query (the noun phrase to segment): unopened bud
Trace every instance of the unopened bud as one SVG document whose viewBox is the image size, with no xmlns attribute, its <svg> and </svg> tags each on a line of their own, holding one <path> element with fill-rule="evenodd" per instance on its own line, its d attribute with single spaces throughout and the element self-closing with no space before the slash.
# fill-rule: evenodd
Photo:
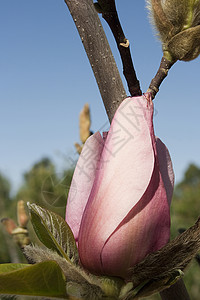
<svg viewBox="0 0 200 300">
<path fill-rule="evenodd" d="M 80 134 L 80 138 L 83 144 L 85 143 L 87 139 L 90 135 L 90 128 L 91 122 L 90 115 L 90 111 L 88 103 L 86 103 L 80 113 L 79 120 Z"/>
<path fill-rule="evenodd" d="M 177 0 L 147 0 L 150 13 L 153 22 L 157 30 L 159 35 L 162 42 L 164 57 L 171 61 L 181 60 L 188 61 L 195 59 L 200 53 L 200 0 L 189 0 L 185 1 Z"/>
<path fill-rule="evenodd" d="M 82 147 L 79 143 L 75 143 L 74 145 L 78 154 L 81 154 L 82 148 Z"/>
<path fill-rule="evenodd" d="M 23 200 L 19 200 L 21 201 L 18 201 L 17 206 L 17 214 L 18 222 L 19 226 L 24 228 L 26 227 L 29 220 L 29 218 L 26 212 L 25 207 L 25 202 Z"/>
<path fill-rule="evenodd" d="M 199 26 L 193 27 L 181 32 L 176 35 L 169 41 L 168 46 L 168 51 L 175 57 L 180 60 L 187 61 L 193 60 L 193 59 L 197 58 L 200 53 L 200 24 Z"/>
</svg>

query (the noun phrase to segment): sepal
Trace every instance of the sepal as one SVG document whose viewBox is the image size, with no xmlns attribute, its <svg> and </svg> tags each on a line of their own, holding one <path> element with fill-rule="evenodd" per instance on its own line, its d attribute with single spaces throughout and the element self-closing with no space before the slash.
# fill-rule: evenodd
<svg viewBox="0 0 200 300">
<path fill-rule="evenodd" d="M 41 207 L 37 205 L 32 203 L 33 204 L 27 203 L 28 207 L 30 211 L 31 219 L 32 224 L 37 235 L 41 242 L 48 248 L 55 251 L 65 258 L 69 262 L 77 264 L 79 259 L 78 251 L 74 237 L 72 232 L 70 228 L 64 219 L 60 216 L 55 213 Z"/>
<path fill-rule="evenodd" d="M 52 298 L 53 299 L 69 299 L 66 292 L 65 278 L 63 272 L 55 261 L 49 261 L 33 265 L 11 264 L 10 265 L 6 264 L 6 266 L 2 265 L 0 267 L 1 272 L 0 275 L 0 294 L 5 295 L 21 295 Z"/>
<path fill-rule="evenodd" d="M 45 247 L 42 248 L 37 246 L 27 246 L 24 250 L 26 255 L 29 259 L 35 263 L 40 263 L 46 261 L 50 261 L 54 260 L 60 267 L 65 277 L 66 285 L 67 290 L 70 295 L 77 297 L 81 299 L 89 300 L 102 299 L 118 299 L 119 293 L 124 281 L 116 277 L 96 276 L 90 273 L 84 271 L 80 266 L 72 264 L 62 257 L 56 252 L 49 249 Z"/>
</svg>

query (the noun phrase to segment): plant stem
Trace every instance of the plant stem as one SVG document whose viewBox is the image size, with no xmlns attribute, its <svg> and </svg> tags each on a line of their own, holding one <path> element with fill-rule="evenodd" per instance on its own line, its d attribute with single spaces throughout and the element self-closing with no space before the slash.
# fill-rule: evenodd
<svg viewBox="0 0 200 300">
<path fill-rule="evenodd" d="M 152 96 L 152 99 L 154 99 L 156 95 L 159 90 L 159 88 L 161 84 L 168 74 L 169 69 L 172 67 L 175 62 L 176 61 L 172 62 L 168 60 L 163 56 L 161 60 L 161 62 L 158 70 L 155 76 L 152 80 L 148 89 L 147 92 L 150 92 Z"/>
<path fill-rule="evenodd" d="M 196 260 L 199 265 L 200 265 L 200 255 L 198 253 L 195 257 Z"/>
<path fill-rule="evenodd" d="M 182 279 L 180 279 L 173 285 L 169 288 L 162 291 L 160 294 L 162 300 L 190 300 L 190 298 L 186 288 Z"/>
<path fill-rule="evenodd" d="M 122 27 L 120 23 L 116 8 L 115 1 L 116 0 L 100 0 L 102 1 L 98 1 L 98 2 L 103 8 L 106 7 L 105 12 L 103 9 L 102 16 L 105 19 L 109 26 L 112 32 L 116 42 L 121 58 L 123 66 L 123 73 L 126 79 L 129 90 L 131 96 L 137 96 L 142 95 L 142 92 L 140 88 L 140 84 L 138 79 L 137 78 L 133 63 L 131 56 L 129 42 L 126 38 L 123 31 Z"/>
</svg>

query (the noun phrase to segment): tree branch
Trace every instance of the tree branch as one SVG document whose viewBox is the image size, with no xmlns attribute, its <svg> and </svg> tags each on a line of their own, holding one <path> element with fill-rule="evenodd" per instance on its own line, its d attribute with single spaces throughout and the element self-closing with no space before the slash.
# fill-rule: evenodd
<svg viewBox="0 0 200 300">
<path fill-rule="evenodd" d="M 159 88 L 161 84 L 168 74 L 169 69 L 172 67 L 175 62 L 176 61 L 172 62 L 168 60 L 163 56 L 161 60 L 161 62 L 158 70 L 155 76 L 152 80 L 148 89 L 147 92 L 150 92 L 152 96 L 152 99 L 154 99 L 156 95 L 159 90 Z"/>
<path fill-rule="evenodd" d="M 116 0 L 98 0 L 98 5 L 100 5 L 99 9 L 102 13 L 102 17 L 105 19 L 109 26 L 112 32 L 116 42 L 121 58 L 123 66 L 123 73 L 126 79 L 131 96 L 135 96 L 142 95 L 142 92 L 140 88 L 140 84 L 137 78 L 130 52 L 129 42 L 125 37 L 122 27 L 119 20 L 116 8 L 115 1 Z"/>
<path fill-rule="evenodd" d="M 91 65 L 101 94 L 108 117 L 111 122 L 113 117 L 116 110 L 124 98 L 126 98 L 126 93 L 122 83 L 122 81 L 108 42 L 92 0 L 64 0 L 68 7 L 75 23 Z"/>
<path fill-rule="evenodd" d="M 186 288 L 182 279 L 180 279 L 173 285 L 169 288 L 164 290 L 160 293 L 162 300 L 190 300 L 190 298 Z"/>
</svg>

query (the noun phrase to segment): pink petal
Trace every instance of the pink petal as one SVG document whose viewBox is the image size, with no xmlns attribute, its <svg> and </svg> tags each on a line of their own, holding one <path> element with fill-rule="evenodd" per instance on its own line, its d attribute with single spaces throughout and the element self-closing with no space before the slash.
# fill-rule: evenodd
<svg viewBox="0 0 200 300">
<path fill-rule="evenodd" d="M 170 231 L 170 215 L 165 188 L 159 171 L 155 164 L 155 167 L 151 181 L 145 193 L 138 203 L 133 208 L 106 242 L 102 250 L 101 258 L 103 273 L 106 274 L 128 278 L 129 276 L 129 268 L 145 258 L 146 255 L 159 249 L 165 245 L 169 241 Z"/>
<path fill-rule="evenodd" d="M 144 195 L 150 183 L 155 165 L 155 152 L 154 154 L 155 142 L 152 120 L 153 114 L 153 103 L 147 101 L 145 96 L 128 98 L 123 101 L 116 113 L 107 137 L 101 157 L 100 163 L 88 202 L 83 215 L 79 236 L 79 253 L 83 265 L 91 271 L 99 273 L 105 273 L 104 266 L 102 266 L 102 261 L 101 252 L 106 242 L 120 224 Z M 124 237 L 120 236 L 120 242 L 123 246 Z M 134 244 L 134 235 L 132 238 Z"/>
<path fill-rule="evenodd" d="M 167 148 L 163 142 L 158 138 L 156 138 L 156 145 L 159 163 L 159 166 L 162 177 L 162 179 L 164 183 L 167 195 L 169 206 L 171 203 L 173 193 L 174 183 L 174 175 L 172 163 L 169 152 Z"/>
<path fill-rule="evenodd" d="M 84 209 L 88 200 L 89 194 L 90 194 L 95 177 L 96 171 L 97 170 L 103 148 L 104 142 L 99 132 L 97 132 L 87 139 L 80 156 L 75 169 L 68 197 L 67 205 L 66 210 L 66 221 L 70 227 L 73 233 L 76 240 L 77 240 L 81 221 Z"/>
</svg>

